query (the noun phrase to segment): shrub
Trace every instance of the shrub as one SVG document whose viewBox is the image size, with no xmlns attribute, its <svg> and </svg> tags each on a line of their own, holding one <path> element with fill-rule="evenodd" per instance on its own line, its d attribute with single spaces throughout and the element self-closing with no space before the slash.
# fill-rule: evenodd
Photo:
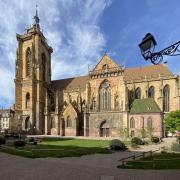
<svg viewBox="0 0 180 180">
<path fill-rule="evenodd" d="M 10 136 L 10 134 L 5 134 L 5 138 L 9 138 Z"/>
<path fill-rule="evenodd" d="M 134 144 L 139 145 L 143 145 L 144 144 L 142 140 L 143 139 L 141 139 L 137 137 L 133 137 L 131 140 L 131 143 Z"/>
<path fill-rule="evenodd" d="M 26 144 L 27 143 L 23 140 L 18 140 L 14 141 L 14 146 L 17 147 L 24 147 Z"/>
<path fill-rule="evenodd" d="M 0 137 L 0 146 L 2 144 L 6 144 L 6 140 L 5 137 L 1 136 Z"/>
<path fill-rule="evenodd" d="M 117 139 L 113 139 L 115 140 L 111 140 L 109 144 L 110 148 L 113 150 L 121 150 L 122 151 L 126 149 L 126 148 L 125 144 L 121 141 Z"/>
<path fill-rule="evenodd" d="M 36 146 L 37 145 L 37 141 L 35 141 L 32 143 Z"/>
<path fill-rule="evenodd" d="M 34 137 L 30 137 L 28 140 L 28 142 L 34 142 L 35 141 Z"/>
<path fill-rule="evenodd" d="M 131 143 L 131 147 L 135 149 L 139 148 L 139 146 L 137 144 L 133 143 Z"/>
<path fill-rule="evenodd" d="M 180 152 L 180 144 L 178 143 L 172 143 L 171 148 L 171 150 L 176 152 Z"/>
<path fill-rule="evenodd" d="M 159 137 L 155 136 L 154 135 L 151 139 L 151 140 L 153 143 L 157 143 L 161 141 L 160 140 Z"/>
</svg>

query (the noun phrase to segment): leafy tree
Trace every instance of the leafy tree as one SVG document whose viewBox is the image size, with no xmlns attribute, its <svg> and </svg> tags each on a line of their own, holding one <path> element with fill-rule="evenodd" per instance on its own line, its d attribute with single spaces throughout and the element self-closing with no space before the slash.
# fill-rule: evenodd
<svg viewBox="0 0 180 180">
<path fill-rule="evenodd" d="M 150 127 L 146 127 L 148 128 L 142 128 L 138 130 L 139 134 L 138 138 L 139 137 L 144 138 L 150 138 L 150 140 L 153 135 L 154 128 Z"/>
<path fill-rule="evenodd" d="M 129 138 L 129 131 L 126 127 L 125 129 L 121 128 L 120 131 L 120 136 L 126 139 Z"/>
<path fill-rule="evenodd" d="M 139 134 L 139 137 L 144 138 L 148 137 L 147 136 L 147 133 L 145 128 L 140 128 L 142 129 L 138 130 Z"/>
<path fill-rule="evenodd" d="M 169 113 L 169 114 L 165 119 L 166 130 L 172 132 L 170 133 L 175 133 L 176 130 L 180 130 L 180 110 L 175 110 L 177 111 L 173 111 Z"/>
<path fill-rule="evenodd" d="M 147 131 L 146 129 L 147 133 L 147 136 L 151 139 L 153 135 L 154 128 L 152 127 L 147 127 Z"/>
</svg>

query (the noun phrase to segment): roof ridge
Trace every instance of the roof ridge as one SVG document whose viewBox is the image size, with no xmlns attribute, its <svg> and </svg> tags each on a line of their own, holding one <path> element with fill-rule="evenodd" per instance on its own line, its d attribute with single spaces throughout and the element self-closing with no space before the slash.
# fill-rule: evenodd
<svg viewBox="0 0 180 180">
<path fill-rule="evenodd" d="M 75 78 L 88 77 L 88 75 L 83 75 L 85 76 L 78 76 L 66 78 L 60 79 L 52 80 L 52 82 L 63 80 L 74 79 Z"/>
<path fill-rule="evenodd" d="M 159 66 L 163 66 L 168 68 L 169 67 L 165 64 L 159 64 L 157 65 L 148 65 L 144 66 L 130 67 L 128 68 L 128 67 L 124 69 L 140 69 L 151 67 Z"/>
</svg>

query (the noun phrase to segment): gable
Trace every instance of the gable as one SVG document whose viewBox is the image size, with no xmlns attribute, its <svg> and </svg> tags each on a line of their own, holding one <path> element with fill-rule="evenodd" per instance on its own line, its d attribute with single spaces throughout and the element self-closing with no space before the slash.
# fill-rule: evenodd
<svg viewBox="0 0 180 180">
<path fill-rule="evenodd" d="M 70 102 L 64 111 L 63 114 L 65 119 L 68 117 L 66 116 L 71 116 L 69 117 L 73 118 L 77 117 L 77 113 L 75 109 L 74 108 Z"/>
<path fill-rule="evenodd" d="M 98 71 L 103 69 L 103 66 L 107 64 L 108 66 L 108 68 L 119 68 L 119 65 L 114 62 L 114 60 L 112 60 L 106 53 L 101 59 L 98 64 L 97 64 L 93 70 L 94 71 Z"/>
</svg>

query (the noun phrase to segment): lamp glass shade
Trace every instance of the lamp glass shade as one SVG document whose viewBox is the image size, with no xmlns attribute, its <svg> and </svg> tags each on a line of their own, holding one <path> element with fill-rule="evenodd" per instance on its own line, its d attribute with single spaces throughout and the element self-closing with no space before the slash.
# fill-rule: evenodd
<svg viewBox="0 0 180 180">
<path fill-rule="evenodd" d="M 156 44 L 156 42 L 153 36 L 149 33 L 147 34 L 146 35 L 143 39 L 141 43 L 140 42 L 139 46 L 141 50 L 142 55 L 147 53 L 148 52 L 152 53 Z"/>
</svg>

